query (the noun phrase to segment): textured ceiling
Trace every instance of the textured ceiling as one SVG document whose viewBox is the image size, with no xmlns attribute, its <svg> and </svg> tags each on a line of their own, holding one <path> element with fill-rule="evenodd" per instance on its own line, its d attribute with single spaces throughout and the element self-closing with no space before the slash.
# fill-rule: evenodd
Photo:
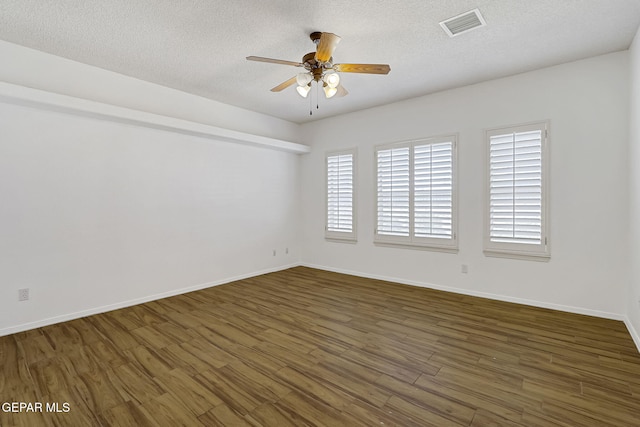
<svg viewBox="0 0 640 427">
<path fill-rule="evenodd" d="M 377 2 L 366 0 L 321 1 L 283 0 L 260 1 L 256 0 L 0 0 L 0 39 L 226 103 L 300 123 L 504 76 L 628 48 L 640 23 L 640 0 L 388 0 Z M 295 61 L 315 49 L 307 34 L 313 31 L 333 32 L 343 37 L 334 54 L 335 62 L 388 63 L 392 67 L 389 75 L 342 74 L 342 82 L 350 94 L 344 98 L 320 99 L 313 116 L 309 115 L 309 100 L 298 97 L 294 87 L 273 94 L 269 89 L 296 74 L 301 68 L 246 61 L 245 56 L 253 55 Z M 484 27 L 449 39 L 438 22 L 478 7 L 488 24 Z"/>
</svg>

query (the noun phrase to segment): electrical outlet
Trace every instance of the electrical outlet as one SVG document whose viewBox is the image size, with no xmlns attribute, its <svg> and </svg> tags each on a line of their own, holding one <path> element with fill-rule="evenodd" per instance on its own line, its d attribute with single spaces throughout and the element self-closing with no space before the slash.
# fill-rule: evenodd
<svg viewBox="0 0 640 427">
<path fill-rule="evenodd" d="M 467 272 L 468 274 L 468 265 L 464 264 L 462 264 L 461 267 L 461 272 L 466 274 Z"/>
<path fill-rule="evenodd" d="M 276 249 L 273 249 L 272 254 L 274 256 L 276 256 Z"/>
<path fill-rule="evenodd" d="M 29 288 L 18 289 L 18 301 L 24 301 L 29 300 Z"/>
<path fill-rule="evenodd" d="M 285 248 L 285 254 L 289 254 L 289 249 L 288 248 L 289 247 Z"/>
</svg>

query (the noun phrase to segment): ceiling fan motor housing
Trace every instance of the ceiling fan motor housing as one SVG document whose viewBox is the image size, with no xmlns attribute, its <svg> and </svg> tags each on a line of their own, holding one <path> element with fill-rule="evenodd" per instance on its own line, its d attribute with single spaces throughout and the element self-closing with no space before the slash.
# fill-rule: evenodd
<svg viewBox="0 0 640 427">
<path fill-rule="evenodd" d="M 312 52 L 305 54 L 302 59 L 302 63 L 304 64 L 305 68 L 309 68 L 309 69 L 314 67 L 316 63 L 315 56 L 315 52 Z"/>
<path fill-rule="evenodd" d="M 303 56 L 302 61 L 305 68 L 312 74 L 313 78 L 316 82 L 320 81 L 327 70 L 332 70 L 333 68 L 332 64 L 333 58 L 330 58 L 328 62 L 323 63 L 316 61 L 315 57 L 316 53 L 314 52 L 310 52 Z"/>
</svg>

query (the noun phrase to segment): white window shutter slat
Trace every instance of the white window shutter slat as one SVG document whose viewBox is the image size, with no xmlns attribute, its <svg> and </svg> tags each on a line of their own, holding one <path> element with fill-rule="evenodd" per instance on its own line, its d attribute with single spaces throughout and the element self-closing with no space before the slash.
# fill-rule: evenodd
<svg viewBox="0 0 640 427">
<path fill-rule="evenodd" d="M 442 250 L 456 249 L 454 214 L 454 162 L 455 136 L 450 137 L 434 138 L 382 147 L 376 149 L 377 181 L 377 214 L 376 241 L 406 245 L 431 247 Z"/>
<path fill-rule="evenodd" d="M 378 161 L 377 178 L 378 189 L 377 200 L 378 222 L 377 233 L 395 236 L 409 236 L 409 147 L 401 147 L 378 151 L 377 156 Z"/>
<path fill-rule="evenodd" d="M 488 217 L 486 250 L 500 252 L 540 256 L 549 256 L 546 242 L 545 213 L 546 205 L 544 151 L 544 146 L 546 135 L 546 123 L 490 131 L 487 138 L 488 148 Z"/>
<path fill-rule="evenodd" d="M 354 227 L 354 171 L 355 165 L 354 163 L 355 153 L 351 152 L 327 155 L 327 204 L 326 227 L 327 237 L 334 238 L 355 238 Z"/>
<path fill-rule="evenodd" d="M 415 228 L 414 233 L 415 237 L 420 237 L 452 239 L 453 172 L 452 163 L 453 146 L 451 142 L 420 145 L 414 147 L 414 184 Z"/>
</svg>

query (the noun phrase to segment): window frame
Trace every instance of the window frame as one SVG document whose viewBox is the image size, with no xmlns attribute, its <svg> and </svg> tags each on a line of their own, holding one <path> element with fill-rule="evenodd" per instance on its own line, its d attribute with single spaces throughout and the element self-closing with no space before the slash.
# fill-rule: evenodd
<svg viewBox="0 0 640 427">
<path fill-rule="evenodd" d="M 539 261 L 549 261 L 551 254 L 550 226 L 549 221 L 550 217 L 549 166 L 549 120 L 489 129 L 485 130 L 485 192 L 484 196 L 485 210 L 483 245 L 483 252 L 487 256 Z M 492 240 L 491 231 L 491 167 L 490 163 L 491 149 L 491 138 L 495 136 L 522 133 L 533 131 L 541 131 L 541 183 L 540 188 L 541 194 L 540 198 L 541 210 L 540 228 L 541 236 L 539 244 L 511 242 L 497 242 Z"/>
<path fill-rule="evenodd" d="M 355 243 L 357 240 L 357 208 L 356 204 L 357 198 L 357 148 L 353 148 L 344 150 L 330 151 L 325 153 L 325 166 L 324 164 L 325 176 L 325 239 L 330 241 Z M 329 230 L 329 159 L 332 157 L 344 156 L 345 155 L 352 155 L 352 167 L 351 182 L 352 186 L 351 201 L 351 215 L 352 219 L 350 232 L 333 230 Z"/>
<path fill-rule="evenodd" d="M 458 180 L 457 176 L 458 162 L 458 133 L 383 144 L 375 146 L 373 156 L 374 168 L 374 245 L 393 246 L 453 253 L 458 253 Z M 452 143 L 451 154 L 451 238 L 421 237 L 415 236 L 415 189 L 416 185 L 415 178 L 415 147 L 447 142 Z M 409 236 L 397 236 L 379 233 L 379 214 L 378 151 L 401 148 L 409 147 Z"/>
</svg>

